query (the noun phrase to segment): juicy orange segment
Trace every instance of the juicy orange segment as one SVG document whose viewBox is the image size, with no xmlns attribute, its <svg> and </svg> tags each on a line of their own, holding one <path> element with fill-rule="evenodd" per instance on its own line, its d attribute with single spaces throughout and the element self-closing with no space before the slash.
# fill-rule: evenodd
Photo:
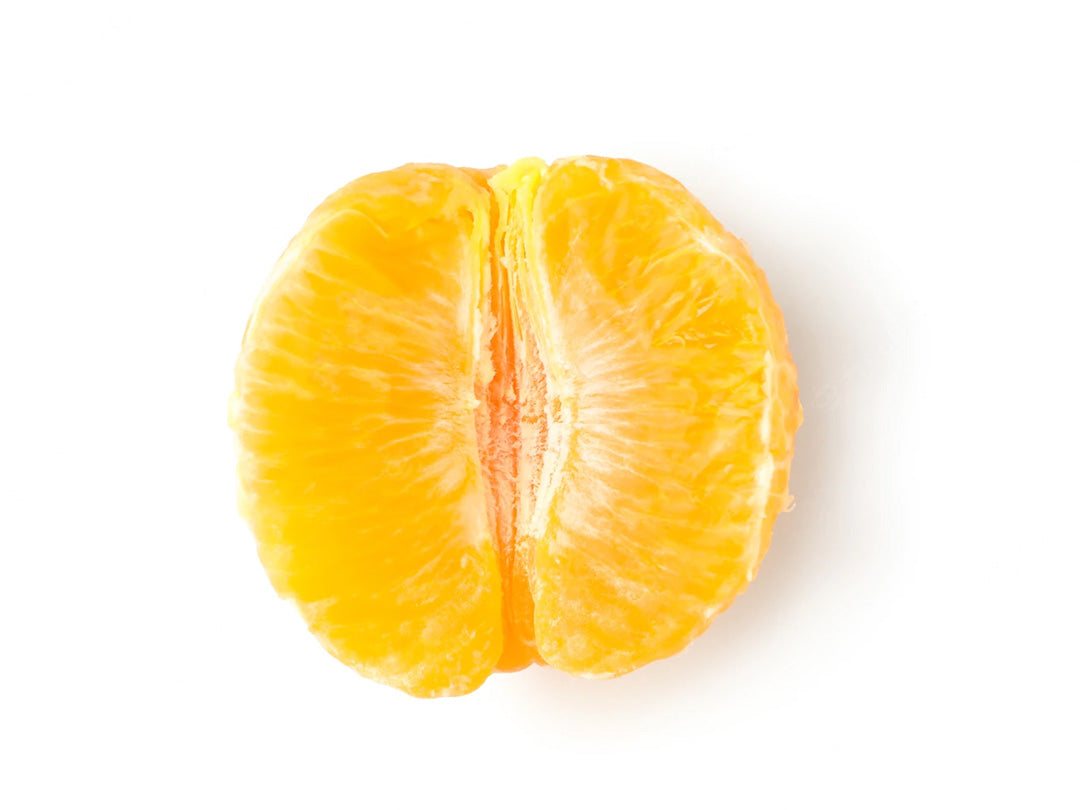
<svg viewBox="0 0 1080 810">
<path fill-rule="evenodd" d="M 233 420 L 239 438 L 242 507 L 258 538 L 260 556 L 278 593 L 295 600 L 316 636 L 334 655 L 363 673 L 418 695 L 456 694 L 474 689 L 491 671 L 501 652 L 501 588 L 492 534 L 486 518 L 484 484 L 477 454 L 474 385 L 480 335 L 479 300 L 489 249 L 488 191 L 464 173 L 448 167 L 412 167 L 358 179 L 324 203 L 289 247 L 249 323 L 238 368 Z"/>
<path fill-rule="evenodd" d="M 256 534 L 261 558 L 278 592 L 296 601 L 314 633 L 333 654 L 366 675 L 418 695 L 458 694 L 474 689 L 489 673 L 543 662 L 579 676 L 615 676 L 682 649 L 749 583 L 766 550 L 774 519 L 787 502 L 788 471 L 800 410 L 782 319 L 762 275 L 745 251 L 681 185 L 652 168 L 629 161 L 579 157 L 547 166 L 534 158 L 490 172 L 412 165 L 355 181 L 320 205 L 285 253 L 250 322 L 238 368 L 232 420 L 239 439 L 242 507 Z"/>
<path fill-rule="evenodd" d="M 533 206 L 526 304 L 533 320 L 547 325 L 545 366 L 550 369 L 553 411 L 551 464 L 530 529 L 535 542 L 532 583 L 538 650 L 545 661 L 570 673 L 593 676 L 615 676 L 681 649 L 748 584 L 764 553 L 773 520 L 786 499 L 787 465 L 797 405 L 782 322 L 760 274 L 742 248 L 681 186 L 651 168 L 628 161 L 580 159 L 553 164 L 540 183 Z"/>
</svg>

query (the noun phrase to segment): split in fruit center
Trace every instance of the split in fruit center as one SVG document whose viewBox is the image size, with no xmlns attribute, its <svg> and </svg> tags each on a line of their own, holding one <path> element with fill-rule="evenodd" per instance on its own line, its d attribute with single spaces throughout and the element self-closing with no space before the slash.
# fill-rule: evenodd
<svg viewBox="0 0 1080 810">
<path fill-rule="evenodd" d="M 261 559 L 277 592 L 296 603 L 313 633 L 332 654 L 368 677 L 421 696 L 462 694 L 478 687 L 491 672 L 544 663 L 578 676 L 614 677 L 681 650 L 746 587 L 762 561 L 777 514 L 788 504 L 787 481 L 800 408 L 782 317 L 750 255 L 685 188 L 659 171 L 633 161 L 581 156 L 547 165 L 533 158 L 490 172 L 420 163 L 358 179 L 320 204 L 283 254 L 247 325 L 237 371 L 230 419 L 238 437 L 242 511 L 254 530 Z"/>
</svg>

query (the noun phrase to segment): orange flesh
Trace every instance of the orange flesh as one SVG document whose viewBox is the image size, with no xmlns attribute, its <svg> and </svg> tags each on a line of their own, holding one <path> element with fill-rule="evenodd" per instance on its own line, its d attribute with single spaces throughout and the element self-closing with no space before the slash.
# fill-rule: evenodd
<svg viewBox="0 0 1080 810">
<path fill-rule="evenodd" d="M 800 410 L 781 316 L 749 254 L 681 186 L 653 169 L 628 161 L 578 157 L 547 166 L 533 159 L 492 171 L 416 165 L 359 179 L 327 199 L 279 261 L 280 272 L 252 316 L 237 372 L 232 419 L 240 441 L 242 508 L 258 538 L 260 555 L 278 593 L 296 601 L 311 629 L 329 651 L 364 674 L 422 697 L 470 692 L 493 670 L 513 671 L 537 662 L 590 678 L 617 675 L 678 651 L 707 626 L 751 580 L 766 550 L 773 521 L 787 502 L 787 476 Z"/>
<path fill-rule="evenodd" d="M 502 671 L 516 671 L 540 660 L 536 652 L 532 618 L 533 605 L 528 582 L 532 547 L 520 530 L 523 520 L 530 515 L 547 439 L 547 398 L 545 373 L 533 330 L 525 313 L 515 308 L 510 270 L 514 263 L 513 250 L 506 245 L 499 209 L 493 194 L 490 276 L 482 304 L 481 355 L 490 360 L 490 366 L 482 365 L 476 380 L 476 426 L 480 461 L 486 485 L 489 521 L 494 530 L 502 589 L 503 649 L 497 668 Z M 486 182 L 493 172 L 476 172 Z"/>
<path fill-rule="evenodd" d="M 524 483 L 520 479 L 521 470 L 528 466 L 522 443 L 523 421 L 536 406 L 530 401 L 522 408 L 521 381 L 524 370 L 514 335 L 510 301 L 511 289 L 501 250 L 491 250 L 492 256 L 488 289 L 483 301 L 483 327 L 481 352 L 490 359 L 490 367 L 478 376 L 476 382 L 478 406 L 476 416 L 479 457 L 485 480 L 489 521 L 494 530 L 502 589 L 503 650 L 497 668 L 506 671 L 520 669 L 535 660 L 535 648 L 525 617 L 532 613 L 524 566 L 526 550 L 517 548 L 518 489 Z M 497 216 L 492 213 L 492 244 L 496 246 Z"/>
</svg>

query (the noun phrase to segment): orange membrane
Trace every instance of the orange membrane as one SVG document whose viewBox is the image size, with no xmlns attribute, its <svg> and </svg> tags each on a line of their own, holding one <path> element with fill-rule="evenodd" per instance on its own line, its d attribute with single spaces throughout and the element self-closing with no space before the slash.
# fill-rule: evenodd
<svg viewBox="0 0 1080 810">
<path fill-rule="evenodd" d="M 532 540 L 522 531 L 531 512 L 547 441 L 546 376 L 533 330 L 522 310 L 514 305 L 511 271 L 515 257 L 512 248 L 505 243 L 497 205 L 492 204 L 491 264 L 482 299 L 482 351 L 491 363 L 476 379 L 476 428 L 481 466 L 486 487 L 489 523 L 495 535 L 502 588 L 503 651 L 497 668 L 504 671 L 518 670 L 540 660 L 536 651 L 532 617 L 533 604 L 529 586 Z"/>
</svg>

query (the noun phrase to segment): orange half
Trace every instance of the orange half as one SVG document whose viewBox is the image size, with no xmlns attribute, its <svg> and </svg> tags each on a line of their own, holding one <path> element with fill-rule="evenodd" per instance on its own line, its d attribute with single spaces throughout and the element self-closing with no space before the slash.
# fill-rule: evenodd
<svg viewBox="0 0 1080 810">
<path fill-rule="evenodd" d="M 576 675 L 608 678 L 681 650 L 746 587 L 761 563 L 777 514 L 785 505 L 794 434 L 800 418 L 795 375 L 779 310 L 749 253 L 681 185 L 654 169 L 631 161 L 586 157 L 545 164 L 533 158 L 490 172 L 416 164 L 358 179 L 321 204 L 283 255 L 249 322 L 237 371 L 231 419 L 239 441 L 242 510 L 254 529 L 263 563 L 278 593 L 295 601 L 316 637 L 337 657 L 367 676 L 421 696 L 461 694 L 477 687 L 492 671 L 545 663 Z"/>
</svg>

